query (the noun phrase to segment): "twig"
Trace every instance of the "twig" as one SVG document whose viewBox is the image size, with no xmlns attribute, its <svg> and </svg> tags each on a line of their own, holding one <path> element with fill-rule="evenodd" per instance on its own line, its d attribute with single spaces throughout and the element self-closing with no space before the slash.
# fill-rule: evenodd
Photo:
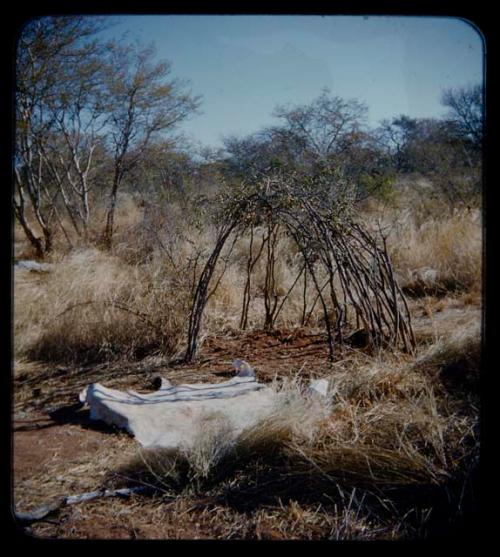
<svg viewBox="0 0 500 557">
<path fill-rule="evenodd" d="M 124 488 L 113 490 L 102 489 L 77 495 L 63 497 L 52 503 L 40 506 L 32 512 L 26 513 L 15 512 L 15 516 L 21 523 L 30 523 L 43 520 L 50 514 L 65 506 L 84 502 L 103 497 L 112 497 L 116 496 L 123 497 L 128 497 L 131 495 L 144 493 L 152 489 L 143 485 L 138 487 Z"/>
<path fill-rule="evenodd" d="M 81 306 L 92 305 L 98 305 L 109 306 L 132 314 L 141 319 L 150 326 L 156 330 L 158 330 L 159 326 L 152 322 L 147 314 L 140 312 L 134 310 L 128 307 L 123 304 L 118 302 L 106 301 L 100 301 L 91 300 L 73 304 L 64 309 L 64 310 L 55 316 L 52 320 L 54 320 L 60 317 L 66 313 L 76 308 Z"/>
</svg>

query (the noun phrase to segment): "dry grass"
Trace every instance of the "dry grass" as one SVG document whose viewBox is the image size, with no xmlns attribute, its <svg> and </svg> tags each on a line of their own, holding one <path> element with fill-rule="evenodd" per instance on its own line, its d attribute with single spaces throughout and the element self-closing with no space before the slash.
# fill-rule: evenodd
<svg viewBox="0 0 500 557">
<path fill-rule="evenodd" d="M 400 282 L 407 293 L 419 295 L 430 293 L 445 295 L 455 291 L 478 295 L 481 290 L 482 242 L 482 231 L 479 212 L 460 212 L 452 215 L 430 218 L 419 224 L 417 219 L 410 214 L 395 224 L 388 240 L 391 250 L 391 256 L 400 278 Z"/>
<path fill-rule="evenodd" d="M 466 326 L 455 330 L 451 336 L 439 338 L 436 342 L 418 356 L 413 365 L 413 369 L 418 373 L 426 373 L 430 375 L 439 377 L 440 381 L 449 389 L 460 391 L 464 400 L 468 400 L 470 395 L 474 396 L 478 394 L 481 370 L 482 346 L 482 336 L 479 322 L 473 321 Z"/>
<path fill-rule="evenodd" d="M 200 272 L 213 240 L 213 232 L 208 229 L 201 233 L 183 223 L 181 207 L 174 204 L 169 209 L 167 227 L 164 214 L 139 208 L 127 197 L 118 208 L 116 241 L 112 254 L 102 252 L 94 248 L 82 248 L 68 252 L 56 251 L 52 256 L 54 271 L 41 277 L 26 271 L 16 271 L 14 304 L 15 346 L 16 355 L 49 360 L 104 360 L 120 356 L 137 357 L 154 352 L 173 357 L 181 351 L 186 331 L 193 280 Z M 481 224 L 477 214 L 464 212 L 419 222 L 418 214 L 409 212 L 397 215 L 393 211 L 382 213 L 371 212 L 370 219 L 381 218 L 389 233 L 388 240 L 393 261 L 402 286 L 409 295 L 431 295 L 442 296 L 458 292 L 468 304 L 478 304 L 481 292 Z M 210 298 L 203 324 L 203 335 L 237 329 L 239 324 L 249 238 L 238 239 L 226 263 L 224 259 L 231 247 L 227 246 L 214 276 L 219 287 Z M 290 241 L 284 238 L 277 244 L 276 285 L 275 291 L 280 305 L 300 271 Z M 263 326 L 263 291 L 265 262 L 262 257 L 256 264 L 252 279 L 249 328 L 258 328 Z M 277 327 L 294 327 L 300 324 L 302 312 L 302 280 L 299 280 L 288 297 L 276 322 Z M 317 326 L 322 314 L 318 303 L 309 325 Z M 310 284 L 306 296 L 308 312 L 316 296 Z M 254 250 L 260 244 L 256 234 Z"/>
<path fill-rule="evenodd" d="M 128 450 L 112 465 L 101 451 L 96 464 L 80 465 L 73 476 L 100 471 L 90 482 L 81 481 L 77 491 L 95 487 L 101 482 L 119 485 L 141 482 L 155 485 L 167 499 L 140 499 L 131 503 L 99 502 L 87 512 L 100 520 L 117 510 L 126 513 L 133 531 L 138 523 L 144 524 L 143 537 L 205 537 L 251 539 L 387 539 L 425 536 L 449 522 L 469 488 L 466 479 L 477 464 L 480 354 L 481 342 L 477 317 L 481 286 L 481 223 L 474 212 L 422 217 L 415 211 L 397 215 L 390 211 L 382 215 L 393 262 L 406 291 L 422 298 L 412 301 L 419 345 L 415 356 L 381 352 L 371 355 L 349 349 L 339 361 L 315 374 L 331 381 L 327 405 L 303 398 L 299 379 L 287 383 L 280 376 L 281 404 L 274 415 L 236 436 L 228 423 L 218 419 L 200 425 L 199 440 L 192 449 L 179 452 L 143 451 L 137 455 Z M 43 275 L 15 270 L 14 317 L 15 356 L 21 363 L 14 380 L 22 375 L 31 387 L 40 369 L 35 360 L 81 363 L 146 356 L 177 357 L 184 347 L 193 275 L 200 272 L 214 236 L 210 229 L 198 234 L 186 226 L 181 235 L 182 211 L 172 208 L 170 228 L 159 214 L 149 214 L 150 226 L 144 227 L 144 213 L 129 199 L 117 216 L 117 241 L 111 254 L 87 247 L 67 252 L 58 248 L 52 259 L 53 271 Z M 219 285 L 208 303 L 202 336 L 238 329 L 249 238 L 237 241 Z M 29 507 L 44 500 L 45 487 L 55 490 L 56 477 L 64 476 L 64 462 L 55 460 L 47 471 L 16 487 L 19 504 Z M 298 271 L 290 244 L 283 240 L 278 246 L 277 293 L 281 298 L 288 291 Z M 263 260 L 254 269 L 249 328 L 262 326 Z M 295 327 L 302 310 L 300 282 L 281 312 L 277 326 Z M 432 281 L 415 272 L 425 268 L 437 271 Z M 69 378 L 68 393 L 76 384 L 76 373 Z M 216 279 L 225 267 L 222 259 L 216 271 Z M 309 308 L 314 297 L 312 290 L 308 294 Z M 41 535 L 51 527 L 39 525 Z M 301 379 L 310 371 L 301 367 Z M 60 537 L 71 535 L 61 527 Z M 15 248 L 28 252 L 22 242 Z M 58 385 L 56 375 L 49 387 Z M 310 324 L 317 324 L 318 313 Z"/>
<path fill-rule="evenodd" d="M 117 257 L 103 253 L 95 249 L 86 249 L 73 252 L 54 263 L 53 270 L 45 276 L 33 279 L 28 271 L 16 271 L 15 282 L 16 293 L 14 301 L 15 353 L 35 359 L 54 361 L 101 361 L 121 356 L 136 357 L 157 351 L 170 355 L 175 354 L 181 347 L 185 318 L 186 291 L 162 271 L 162 261 L 155 261 L 149 266 L 130 265 Z"/>
<path fill-rule="evenodd" d="M 229 504 L 232 511 L 250 513 L 252 524 L 266 524 L 264 537 L 292 538 L 370 539 L 420 536 L 433 526 L 432 512 L 454 513 L 478 448 L 478 416 L 473 404 L 463 405 L 459 391 L 443 387 L 441 375 L 427 372 L 432 368 L 441 369 L 467 354 L 470 366 L 477 366 L 477 333 L 461 331 L 463 343 L 456 337 L 423 350 L 415 359 L 384 355 L 369 357 L 361 355 L 327 375 L 331 385 L 328 403 L 314 407 L 302 397 L 296 383 L 285 385 L 283 403 L 276 415 L 234 438 L 228 425 L 200 430 L 199 442 L 192 450 L 179 453 L 160 451 L 144 452 L 117 472 L 122 480 L 153 484 L 172 497 L 207 497 L 217 508 Z M 448 511 L 440 511 L 445 491 L 450 499 Z"/>
<path fill-rule="evenodd" d="M 215 420 L 209 424 L 200 424 L 199 441 L 192 449 L 178 452 L 158 451 L 137 451 L 131 445 L 111 463 L 104 444 L 98 460 L 77 469 L 93 480 L 87 487 L 95 489 L 100 480 L 109 485 L 153 484 L 161 494 L 159 500 L 143 497 L 126 504 L 111 501 L 86 505 L 71 521 L 75 528 L 73 537 L 95 530 L 94 523 L 115 512 L 125 513 L 130 527 L 122 536 L 133 530 L 138 537 L 153 538 L 324 539 L 397 539 L 443 533 L 462 502 L 463 492 L 468 493 L 467 476 L 475 466 L 478 443 L 477 430 L 477 393 L 471 390 L 465 398 L 462 391 L 443 381 L 442 370 L 464 358 L 472 369 L 478 369 L 479 330 L 472 324 L 451 337 L 421 349 L 415 357 L 383 353 L 373 356 L 355 352 L 323 373 L 330 381 L 329 397 L 325 405 L 304 397 L 299 378 L 275 383 L 283 395 L 274 415 L 235 437 L 227 423 Z M 54 491 L 54 470 L 29 483 L 19 482 L 19 502 L 30 507 L 30 490 L 37 489 L 36 501 L 41 503 L 47 487 Z M 41 525 L 35 529 L 41 536 L 55 530 Z M 54 466 L 62 467 L 65 462 L 54 457 Z M 68 532 L 59 525 L 60 537 L 68 537 Z M 71 490 L 82 491 L 82 482 Z M 119 530 L 119 522 L 109 521 Z M 64 483 L 56 491 L 69 487 Z"/>
</svg>

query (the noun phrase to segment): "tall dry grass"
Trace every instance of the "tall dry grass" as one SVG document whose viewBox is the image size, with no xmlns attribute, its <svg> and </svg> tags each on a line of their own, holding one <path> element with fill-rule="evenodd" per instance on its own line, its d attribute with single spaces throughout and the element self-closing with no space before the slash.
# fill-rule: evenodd
<svg viewBox="0 0 500 557">
<path fill-rule="evenodd" d="M 150 352 L 160 351 L 172 355 L 181 349 L 187 294 L 182 285 L 171 276 L 163 272 L 161 259 L 146 266 L 128 264 L 116 256 L 103 253 L 94 248 L 90 248 L 73 252 L 54 263 L 50 273 L 34 279 L 28 271 L 16 271 L 14 282 L 16 291 L 14 299 L 15 353 L 35 359 L 52 360 L 71 360 L 77 362 L 111 359 L 121 356 L 133 357 Z"/>
<path fill-rule="evenodd" d="M 112 252 L 103 252 L 94 247 L 85 246 L 70 251 L 59 249 L 52 254 L 53 271 L 42 278 L 17 270 L 14 279 L 15 355 L 47 359 L 103 359 L 120 356 L 137 356 L 156 351 L 171 356 L 180 353 L 186 331 L 193 288 L 213 245 L 214 233 L 208 225 L 201 229 L 194 227 L 185 216 L 186 207 L 174 203 L 166 208 L 139 207 L 132 197 L 125 197 L 117 210 L 115 243 Z M 410 294 L 429 294 L 466 293 L 473 302 L 479 301 L 481 285 L 482 231 L 478 214 L 465 212 L 420 221 L 420 216 L 414 213 L 377 212 L 373 210 L 364 217 L 366 222 L 380 220 L 388 236 L 388 245 L 401 285 Z M 239 327 L 246 276 L 245 272 L 250 239 L 245 236 L 226 246 L 216 269 L 213 284 L 219 287 L 211 294 L 204 318 L 201 338 L 209 334 Z M 276 247 L 275 292 L 279 305 L 286 299 L 275 325 L 288 328 L 300 325 L 303 313 L 303 278 L 290 290 L 300 271 L 300 262 L 292 242 L 287 238 L 281 238 Z M 265 259 L 261 256 L 252 273 L 249 328 L 261 328 L 264 320 Z M 313 327 L 321 324 L 322 312 L 318 302 L 308 324 Z M 307 313 L 313 306 L 316 294 L 310 280 L 306 294 Z M 254 253 L 262 235 L 262 231 L 256 234 Z"/>
<path fill-rule="evenodd" d="M 464 210 L 436 215 L 427 215 L 425 219 L 414 209 L 407 209 L 399 213 L 393 211 L 378 216 L 387 235 L 387 240 L 391 258 L 396 270 L 399 281 L 407 293 L 416 295 L 430 293 L 436 293 L 442 295 L 457 293 L 476 294 L 475 299 L 479 299 L 482 283 L 482 224 L 479 209 L 471 211 Z"/>
</svg>

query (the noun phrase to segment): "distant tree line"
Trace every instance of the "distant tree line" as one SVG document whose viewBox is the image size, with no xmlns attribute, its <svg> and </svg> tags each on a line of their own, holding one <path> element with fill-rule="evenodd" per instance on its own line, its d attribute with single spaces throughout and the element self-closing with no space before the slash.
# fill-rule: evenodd
<svg viewBox="0 0 500 557">
<path fill-rule="evenodd" d="M 341 99 L 326 89 L 309 104 L 276 107 L 273 114 L 278 123 L 245 137 L 226 136 L 222 150 L 194 149 L 178 134 L 178 125 L 197 112 L 202 99 L 189 91 L 187 83 L 173 77 L 170 62 L 156 60 L 154 48 L 99 39 L 107 24 L 102 17 L 54 16 L 29 21 L 18 39 L 16 63 L 16 121 L 13 206 L 16 218 L 39 257 L 51 251 L 55 232 L 63 234 L 70 246 L 74 237 L 89 240 L 89 227 L 97 206 L 105 208 L 98 241 L 105 247 L 112 247 L 118 196 L 124 190 L 140 192 L 144 199 L 160 203 L 173 194 L 184 195 L 216 187 L 221 182 L 253 182 L 279 169 L 310 177 L 326 172 L 344 184 L 349 183 L 359 201 L 373 195 L 385 196 L 398 176 L 413 175 L 427 177 L 451 206 L 472 203 L 481 193 L 481 164 L 483 137 L 483 93 L 480 85 L 444 90 L 441 101 L 448 112 L 444 119 L 412 118 L 403 115 L 382 122 L 375 130 L 366 127 L 367 106 L 355 99 Z"/>
<path fill-rule="evenodd" d="M 389 185 L 399 176 L 411 174 L 429 178 L 451 204 L 466 203 L 479 194 L 481 189 L 481 169 L 483 134 L 483 102 L 481 85 L 444 90 L 441 101 L 448 110 L 448 116 L 442 119 L 412 118 L 403 115 L 382 121 L 376 129 L 368 129 L 365 123 L 367 107 L 355 99 L 347 100 L 331 95 L 327 89 L 309 104 L 277 108 L 273 114 L 281 121 L 279 125 L 264 129 L 246 138 L 230 137 L 225 138 L 225 170 L 228 175 L 248 180 L 250 176 L 258 177 L 277 167 L 285 167 L 311 174 L 334 168 L 341 177 L 355 185 L 359 199 L 378 193 L 383 195 Z"/>
</svg>

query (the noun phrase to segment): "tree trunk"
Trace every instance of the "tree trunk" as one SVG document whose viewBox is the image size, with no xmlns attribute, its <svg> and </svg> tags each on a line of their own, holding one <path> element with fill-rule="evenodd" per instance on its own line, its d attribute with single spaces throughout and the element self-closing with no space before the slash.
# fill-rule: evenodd
<svg viewBox="0 0 500 557">
<path fill-rule="evenodd" d="M 121 179 L 118 170 L 117 170 L 114 177 L 113 182 L 110 198 L 110 202 L 107 214 L 106 220 L 106 224 L 103 237 L 103 243 L 107 250 L 111 249 L 112 245 L 113 236 L 114 228 L 114 216 L 116 205 L 117 198 L 117 194 Z"/>
<path fill-rule="evenodd" d="M 36 255 L 39 259 L 44 257 L 44 250 L 42 240 L 36 236 L 30 227 L 24 216 L 24 212 L 15 205 L 15 214 L 29 241 L 35 250 Z"/>
</svg>

